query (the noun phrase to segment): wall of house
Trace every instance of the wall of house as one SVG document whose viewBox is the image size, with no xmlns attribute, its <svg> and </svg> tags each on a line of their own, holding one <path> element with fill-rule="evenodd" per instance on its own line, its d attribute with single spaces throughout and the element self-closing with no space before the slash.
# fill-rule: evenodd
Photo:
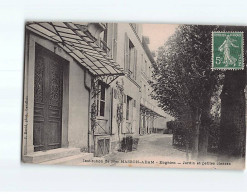
<svg viewBox="0 0 247 195">
<path fill-rule="evenodd" d="M 85 150 L 88 146 L 88 132 L 89 126 L 88 128 L 89 112 L 89 92 L 85 87 L 84 82 L 85 70 L 80 67 L 74 60 L 70 65 L 69 88 L 69 116 L 68 135 L 69 147 L 76 147 L 81 148 Z"/>
<path fill-rule="evenodd" d="M 141 45 L 140 41 L 131 27 L 129 23 L 118 23 L 117 38 L 117 55 L 116 62 L 124 69 L 125 63 L 124 57 L 125 47 L 125 36 L 127 35 L 137 51 L 136 80 L 128 78 L 127 76 L 123 76 L 119 77 L 116 81 L 111 84 L 112 88 L 116 89 L 116 82 L 119 81 L 120 83 L 124 82 L 124 94 L 132 98 L 130 105 L 131 113 L 131 119 L 128 121 L 126 121 L 126 102 L 123 106 L 123 111 L 124 121 L 122 126 L 122 130 L 120 135 L 120 139 L 127 135 L 131 135 L 134 137 L 138 137 L 139 133 L 139 127 L 140 109 L 141 87 L 141 78 L 140 73 L 141 69 L 142 57 L 144 50 Z M 112 132 L 113 134 L 111 139 L 113 143 L 114 148 L 115 142 L 119 139 L 118 135 L 118 131 L 116 119 L 117 100 L 114 100 L 113 104 L 113 111 Z M 126 128 L 128 122 L 131 122 L 132 126 L 132 134 L 125 134 Z M 142 31 L 141 25 L 138 31 L 139 36 Z M 134 99 L 136 103 L 134 108 Z"/>
<path fill-rule="evenodd" d="M 139 137 L 140 119 L 140 109 L 141 99 L 144 99 L 150 109 L 154 108 L 156 104 L 152 100 L 149 95 L 152 90 L 148 82 L 151 77 L 151 69 L 152 65 L 150 60 L 142 44 L 142 26 L 138 23 L 138 32 L 136 32 L 129 23 L 119 23 L 116 25 L 110 24 L 108 25 L 107 42 L 109 49 L 116 48 L 116 62 L 125 70 L 125 65 L 126 35 L 133 45 L 137 52 L 136 59 L 136 78 L 127 76 L 127 73 L 125 76 L 121 76 L 112 83 L 110 85 L 106 92 L 105 116 L 100 118 L 96 121 L 101 125 L 96 128 L 111 128 L 111 135 L 107 135 L 111 138 L 111 145 L 112 149 L 116 148 L 117 142 L 127 135 L 131 135 L 135 137 Z M 116 90 L 116 82 L 124 83 L 124 95 L 125 99 L 128 95 L 131 99 L 130 104 L 130 119 L 126 121 L 126 113 L 127 101 L 125 100 L 123 104 L 123 123 L 119 130 L 117 123 L 117 109 L 118 99 L 115 97 L 111 98 L 111 94 Z M 146 127 L 152 127 L 152 119 L 148 118 L 146 121 Z M 114 30 L 117 26 L 117 36 L 114 34 Z M 113 56 L 113 52 L 111 50 L 108 54 L 109 56 Z M 127 132 L 131 124 L 131 133 Z M 106 33 L 102 31 L 96 31 L 99 33 Z M 145 92 L 144 91 L 144 85 L 146 85 Z M 102 136 L 106 136 L 102 132 Z M 99 137 L 100 135 L 95 136 Z"/>
<path fill-rule="evenodd" d="M 145 50 L 142 45 L 142 26 L 139 24 L 137 35 L 133 30 L 129 23 L 119 23 L 118 26 L 117 49 L 117 63 L 124 69 L 124 63 L 125 37 L 126 34 L 133 44 L 137 50 L 137 68 L 136 72 L 137 72 L 136 80 L 134 81 L 130 79 L 126 76 L 118 79 L 119 80 L 123 79 L 125 86 L 124 93 L 135 99 L 136 99 L 136 111 L 134 115 L 136 116 L 135 126 L 134 133 L 136 136 L 139 134 L 140 122 L 141 124 L 140 117 L 140 105 L 141 103 L 151 110 L 157 110 L 163 112 L 157 106 L 157 102 L 153 100 L 150 95 L 152 91 L 152 89 L 148 82 L 151 78 L 152 72 L 152 65 L 150 60 Z M 145 116 L 145 126 L 152 127 L 152 118 Z M 158 120 L 155 125 L 157 126 L 164 126 L 162 123 L 158 125 Z M 127 127 L 125 121 L 123 124 L 123 129 Z M 124 117 L 126 110 L 126 106 L 124 103 Z M 113 87 L 116 84 L 112 84 Z M 113 124 L 113 129 L 115 126 Z"/>
<path fill-rule="evenodd" d="M 144 116 L 145 117 L 146 125 L 147 128 L 147 125 L 152 128 L 153 127 L 155 133 L 155 129 L 167 129 L 167 122 L 174 119 L 172 117 L 164 112 L 161 108 L 157 106 L 158 104 L 158 102 L 156 100 L 152 99 L 151 94 L 153 90 L 148 81 L 150 80 L 152 81 L 153 80 L 152 75 L 153 67 L 150 59 L 149 59 L 147 54 L 145 53 L 144 57 L 143 55 L 144 60 L 142 61 L 147 62 L 142 64 L 141 71 L 141 80 L 142 102 L 143 106 L 144 106 L 150 110 L 151 110 L 158 114 L 163 116 L 164 117 L 159 117 L 154 119 L 154 121 L 152 117 L 148 117 Z M 146 52 L 150 52 L 149 50 Z M 153 120 L 153 124 L 152 122 Z"/>
<path fill-rule="evenodd" d="M 167 129 L 167 123 L 169 120 L 165 118 L 161 117 L 159 117 L 155 119 L 154 122 L 154 128 L 159 129 Z"/>
<path fill-rule="evenodd" d="M 154 120 L 154 128 L 163 129 L 167 129 L 167 122 L 170 121 L 174 120 L 174 118 L 167 114 L 165 114 L 164 117 L 158 117 L 158 118 Z"/>
<path fill-rule="evenodd" d="M 124 94 L 127 96 L 131 97 L 132 99 L 130 102 L 130 113 L 129 120 L 126 120 L 126 115 L 127 101 L 124 101 L 123 106 L 123 123 L 120 130 L 120 139 L 127 135 L 138 136 L 139 132 L 139 124 L 140 104 L 140 95 L 139 88 L 132 83 L 127 79 L 122 77 L 121 79 L 121 77 L 118 79 L 121 84 L 122 80 L 124 81 Z M 119 140 L 118 134 L 117 115 L 117 105 L 120 101 L 116 98 L 117 99 L 113 98 L 113 102 L 112 123 L 112 134 L 113 134 L 110 141 L 115 142 Z M 131 134 L 127 133 L 127 123 L 131 123 L 132 125 L 132 132 Z M 115 82 L 111 84 L 112 88 L 116 90 L 116 80 Z M 135 106 L 134 105 L 134 100 L 136 101 Z M 113 142 L 113 146 L 114 148 L 114 144 Z"/>
<path fill-rule="evenodd" d="M 88 143 L 88 123 L 89 117 L 88 112 L 89 93 L 84 84 L 84 76 L 85 70 L 64 51 L 60 48 L 59 48 L 52 42 L 40 36 L 35 34 L 27 30 L 25 40 L 25 56 L 24 87 L 23 130 L 23 151 L 22 149 L 23 155 L 32 153 L 34 151 L 33 142 L 33 123 L 34 101 L 34 78 L 35 56 L 35 44 L 37 43 L 43 47 L 53 52 L 68 61 L 69 65 L 64 68 L 63 91 L 62 121 L 62 147 L 76 147 L 83 148 L 87 147 Z"/>
<path fill-rule="evenodd" d="M 116 60 L 119 65 L 123 68 L 124 68 L 124 56 L 125 38 L 125 34 L 127 34 L 127 35 L 137 50 L 137 75 L 136 80 L 135 82 L 140 86 L 141 77 L 140 76 L 142 60 L 142 54 L 143 56 L 145 52 L 140 42 L 141 38 L 140 36 L 138 40 L 138 38 L 135 33 L 131 27 L 129 23 L 118 23 L 117 48 L 117 58 Z M 141 32 L 141 27 L 140 25 L 139 32 Z"/>
</svg>

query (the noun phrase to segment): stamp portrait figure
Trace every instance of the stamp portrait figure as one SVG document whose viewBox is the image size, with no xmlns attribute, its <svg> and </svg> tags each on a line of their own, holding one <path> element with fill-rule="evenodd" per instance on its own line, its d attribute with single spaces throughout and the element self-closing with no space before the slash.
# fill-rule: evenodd
<svg viewBox="0 0 247 195">
<path fill-rule="evenodd" d="M 219 48 L 219 51 L 222 52 L 223 52 L 224 56 L 224 60 L 223 62 L 226 66 L 231 65 L 237 66 L 236 65 L 236 63 L 237 59 L 232 56 L 231 57 L 230 48 L 233 47 L 238 48 L 238 46 L 233 43 L 237 41 L 233 39 L 232 40 L 228 34 L 226 37 L 226 39 L 223 43 Z"/>
</svg>

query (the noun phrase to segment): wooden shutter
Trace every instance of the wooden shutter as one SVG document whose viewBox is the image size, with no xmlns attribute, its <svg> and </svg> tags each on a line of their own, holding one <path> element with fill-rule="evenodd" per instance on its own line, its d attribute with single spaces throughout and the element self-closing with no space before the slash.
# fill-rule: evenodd
<svg viewBox="0 0 247 195">
<path fill-rule="evenodd" d="M 126 99 L 127 97 L 124 93 L 123 95 L 123 103 L 126 103 Z"/>
<path fill-rule="evenodd" d="M 129 70 L 131 71 L 131 78 L 134 78 L 133 74 L 134 76 L 134 47 L 131 47 L 130 52 L 129 50 L 130 60 L 130 66 L 129 64 L 130 68 Z"/>
<path fill-rule="evenodd" d="M 112 54 L 113 50 L 112 52 L 113 49 L 113 45 L 112 47 L 113 43 L 113 23 L 108 23 L 108 27 L 107 32 L 108 30 L 107 35 L 107 46 L 110 50 L 109 54 L 111 58 L 113 58 Z"/>
<path fill-rule="evenodd" d="M 133 103 L 133 107 L 136 107 L 136 100 L 134 100 Z"/>
<path fill-rule="evenodd" d="M 113 54 L 112 58 L 116 61 L 117 57 L 117 40 L 118 28 L 118 24 L 117 23 L 113 23 L 113 44 L 112 48 L 113 52 L 112 50 L 112 56 Z"/>
<path fill-rule="evenodd" d="M 134 64 L 133 73 L 133 77 L 136 81 L 137 69 L 137 50 L 138 49 L 134 48 Z"/>
<path fill-rule="evenodd" d="M 117 99 L 117 90 L 115 89 L 113 89 L 114 95 L 114 99 Z"/>
<path fill-rule="evenodd" d="M 125 44 L 124 55 L 124 67 L 125 71 L 129 70 L 129 39 L 126 32 L 125 35 L 125 42 L 124 46 Z"/>
<path fill-rule="evenodd" d="M 109 113 L 109 130 L 110 134 L 112 134 L 113 120 L 113 103 L 114 99 L 113 101 L 114 97 L 114 91 L 116 91 L 112 88 L 110 91 L 110 98 Z"/>
</svg>

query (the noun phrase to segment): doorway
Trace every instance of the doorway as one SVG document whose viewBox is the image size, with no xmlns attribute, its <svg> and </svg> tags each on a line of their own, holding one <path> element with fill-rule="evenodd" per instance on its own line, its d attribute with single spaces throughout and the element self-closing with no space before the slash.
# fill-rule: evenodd
<svg viewBox="0 0 247 195">
<path fill-rule="evenodd" d="M 35 46 L 35 64 L 34 87 L 34 116 L 33 133 L 33 137 L 34 151 L 43 151 L 62 147 L 61 146 L 62 128 L 62 117 L 63 95 L 63 78 L 64 66 L 69 62 L 47 49 L 43 47 L 36 43 Z"/>
</svg>

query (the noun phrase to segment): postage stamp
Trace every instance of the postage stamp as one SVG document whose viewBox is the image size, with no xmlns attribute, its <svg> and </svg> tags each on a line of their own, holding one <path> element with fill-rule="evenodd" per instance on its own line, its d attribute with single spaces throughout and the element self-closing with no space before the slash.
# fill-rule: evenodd
<svg viewBox="0 0 247 195">
<path fill-rule="evenodd" d="M 243 32 L 212 32 L 212 69 L 215 70 L 240 70 L 244 69 L 244 60 L 243 43 L 244 45 L 243 38 Z"/>
</svg>

